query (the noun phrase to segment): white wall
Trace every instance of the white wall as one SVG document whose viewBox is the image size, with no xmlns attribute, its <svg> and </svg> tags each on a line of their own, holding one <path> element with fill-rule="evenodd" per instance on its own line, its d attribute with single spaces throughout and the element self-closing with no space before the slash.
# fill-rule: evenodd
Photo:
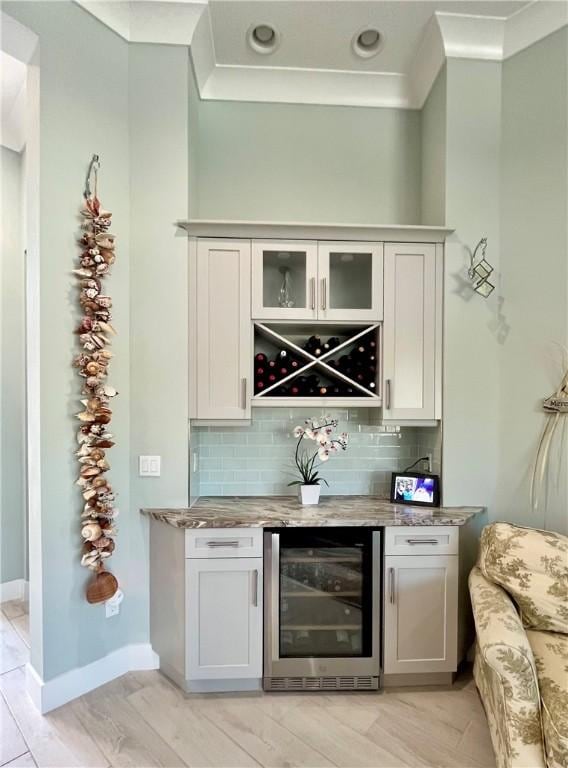
<svg viewBox="0 0 568 768">
<path fill-rule="evenodd" d="M 25 346 L 24 291 L 25 267 L 22 212 L 22 177 L 23 163 L 21 154 L 1 146 L 0 153 L 1 204 L 0 209 L 0 370 L 1 374 L 0 395 L 0 584 L 26 577 L 25 428 Z"/>
<path fill-rule="evenodd" d="M 198 161 L 191 171 L 194 194 L 191 203 L 191 215 L 198 218 L 247 219 L 270 221 L 291 221 L 416 224 L 420 222 L 420 180 L 421 166 L 420 111 L 327 106 L 200 101 L 195 97 L 191 102 L 198 113 L 192 139 L 196 142 Z"/>
<path fill-rule="evenodd" d="M 535 526 L 568 532 L 568 444 L 561 456 L 557 440 L 552 453 L 549 495 L 535 516 L 529 508 L 529 478 L 544 417 L 541 406 L 543 398 L 555 391 L 568 363 L 568 232 L 568 114 L 567 93 L 568 30 L 563 29 L 507 60 L 503 66 L 502 219 L 501 267 L 503 275 L 504 312 L 511 330 L 500 352 L 501 388 L 498 417 L 500 434 L 499 481 L 495 516 Z"/>
</svg>

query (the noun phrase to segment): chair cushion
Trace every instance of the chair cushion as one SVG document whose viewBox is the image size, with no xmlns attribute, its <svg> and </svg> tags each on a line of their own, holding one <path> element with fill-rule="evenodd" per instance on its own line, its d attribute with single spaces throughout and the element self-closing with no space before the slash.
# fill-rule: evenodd
<svg viewBox="0 0 568 768">
<path fill-rule="evenodd" d="M 500 585 L 512 596 L 520 611 L 523 625 L 528 628 L 568 633 L 568 538 L 556 533 L 521 527 L 505 523 L 494 523 L 485 527 L 482 533 L 479 560 L 479 568 L 488 579 Z"/>
<path fill-rule="evenodd" d="M 536 663 L 542 707 L 542 725 L 546 758 L 548 768 L 565 768 L 568 764 L 568 636 L 558 633 L 527 630 L 527 634 Z"/>
</svg>

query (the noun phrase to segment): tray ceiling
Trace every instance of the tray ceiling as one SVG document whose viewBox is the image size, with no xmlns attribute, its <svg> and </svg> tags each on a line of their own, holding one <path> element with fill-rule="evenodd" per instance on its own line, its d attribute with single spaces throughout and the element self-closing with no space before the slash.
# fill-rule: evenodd
<svg viewBox="0 0 568 768">
<path fill-rule="evenodd" d="M 201 99 L 335 104 L 357 106 L 420 108 L 444 60 L 449 57 L 502 60 L 568 23 L 568 3 L 546 0 L 182 0 L 167 2 L 160 0 L 111 0 L 76 0 L 80 5 L 131 42 L 164 43 L 189 46 Z M 278 35 L 279 45 L 269 54 L 258 53 L 246 40 L 253 26 L 270 25 Z M 353 51 L 352 40 L 362 29 L 375 28 L 381 35 L 380 51 L 369 58 L 362 58 Z"/>
</svg>

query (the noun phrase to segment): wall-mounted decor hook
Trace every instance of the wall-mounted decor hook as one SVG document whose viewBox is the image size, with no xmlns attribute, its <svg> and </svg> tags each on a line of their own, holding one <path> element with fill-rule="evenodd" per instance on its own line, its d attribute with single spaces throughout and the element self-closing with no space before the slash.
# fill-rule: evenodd
<svg viewBox="0 0 568 768">
<path fill-rule="evenodd" d="M 86 200 L 93 196 L 93 194 L 91 187 L 91 177 L 94 181 L 93 185 L 94 191 L 94 196 L 97 197 L 97 191 L 98 171 L 100 168 L 100 159 L 98 154 L 93 154 L 93 155 L 88 167 L 85 183 L 84 196 Z"/>
</svg>

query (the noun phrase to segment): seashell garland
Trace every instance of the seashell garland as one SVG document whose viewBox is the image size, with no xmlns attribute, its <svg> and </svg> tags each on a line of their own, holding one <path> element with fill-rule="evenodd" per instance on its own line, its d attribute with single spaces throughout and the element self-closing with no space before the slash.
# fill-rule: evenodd
<svg viewBox="0 0 568 768">
<path fill-rule="evenodd" d="M 114 446 L 113 435 L 108 431 L 112 416 L 109 401 L 119 393 L 105 382 L 112 353 L 108 348 L 111 338 L 116 332 L 110 323 L 112 303 L 111 297 L 103 294 L 103 282 L 115 260 L 115 237 L 108 232 L 111 222 L 111 213 L 102 209 L 97 193 L 98 156 L 94 156 L 89 168 L 84 196 L 82 235 L 79 240 L 79 267 L 72 271 L 78 279 L 79 301 L 83 314 L 75 331 L 82 349 L 72 362 L 82 380 L 81 411 L 75 415 L 80 423 L 77 435 L 79 447 L 76 453 L 79 466 L 79 476 L 76 483 L 81 489 L 84 505 L 81 517 L 81 532 L 83 543 L 81 564 L 96 573 L 87 590 L 87 600 L 92 603 L 109 599 L 119 587 L 115 577 L 105 569 L 104 561 L 114 552 L 116 529 L 113 522 L 118 515 L 114 494 L 106 476 L 110 467 L 105 450 Z M 94 189 L 91 193 L 90 182 L 94 174 Z"/>
</svg>

